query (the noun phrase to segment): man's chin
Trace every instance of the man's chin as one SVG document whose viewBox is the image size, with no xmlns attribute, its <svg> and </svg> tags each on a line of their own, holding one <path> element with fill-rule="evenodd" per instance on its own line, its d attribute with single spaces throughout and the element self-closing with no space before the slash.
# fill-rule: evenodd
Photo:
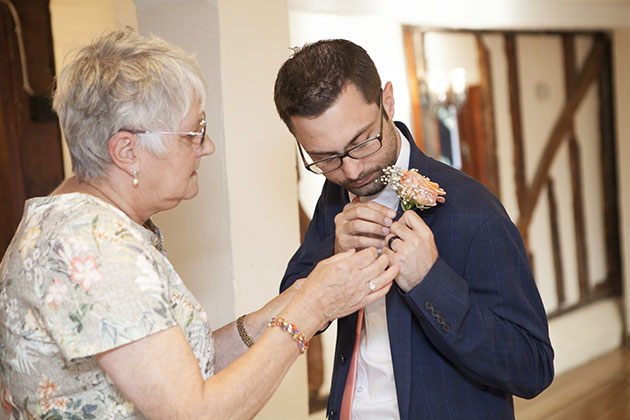
<svg viewBox="0 0 630 420">
<path fill-rule="evenodd" d="M 371 196 L 381 192 L 387 185 L 376 181 L 376 180 L 368 184 L 357 188 L 350 188 L 346 187 L 347 190 L 351 192 L 357 196 Z"/>
</svg>

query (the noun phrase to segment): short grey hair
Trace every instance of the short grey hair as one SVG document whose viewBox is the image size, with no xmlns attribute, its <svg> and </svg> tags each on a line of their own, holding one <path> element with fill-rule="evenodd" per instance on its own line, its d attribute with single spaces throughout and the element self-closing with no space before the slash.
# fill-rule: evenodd
<svg viewBox="0 0 630 420">
<path fill-rule="evenodd" d="M 180 123 L 195 102 L 199 102 L 202 110 L 205 106 L 206 86 L 196 59 L 179 48 L 155 36 L 141 36 L 131 28 L 122 28 L 105 34 L 79 50 L 73 58 L 57 75 L 53 106 L 59 117 L 61 125 L 71 156 L 73 169 L 80 183 L 92 178 L 98 179 L 103 177 L 111 160 L 108 150 L 109 138 L 122 129 L 143 130 L 176 131 Z M 163 155 L 165 151 L 162 135 L 144 134 L 138 136 L 139 144 L 158 156 Z"/>
</svg>

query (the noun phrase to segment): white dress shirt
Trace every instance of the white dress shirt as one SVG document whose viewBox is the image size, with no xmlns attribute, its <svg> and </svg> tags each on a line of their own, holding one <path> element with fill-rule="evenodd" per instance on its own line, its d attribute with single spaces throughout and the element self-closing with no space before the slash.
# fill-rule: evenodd
<svg viewBox="0 0 630 420">
<path fill-rule="evenodd" d="M 384 297 L 364 308 L 364 321 L 358 355 L 356 378 L 352 410 L 352 419 L 365 420 L 400 420 L 388 332 L 386 312 L 386 301 Z M 374 201 L 396 211 L 400 202 L 396 194 L 390 188 L 386 188 L 378 194 L 371 196 L 361 197 L 361 201 Z M 396 166 L 409 170 L 410 146 L 403 135 L 399 132 L 401 146 Z M 350 200 L 354 199 L 354 194 L 350 193 Z"/>
</svg>

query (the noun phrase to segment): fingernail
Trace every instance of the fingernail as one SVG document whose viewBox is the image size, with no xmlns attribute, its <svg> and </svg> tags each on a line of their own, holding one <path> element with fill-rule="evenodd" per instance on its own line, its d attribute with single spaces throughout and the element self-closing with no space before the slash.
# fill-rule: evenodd
<svg viewBox="0 0 630 420">
<path fill-rule="evenodd" d="M 382 229 L 384 234 L 387 235 L 390 231 L 390 229 L 386 227 L 385 227 Z"/>
<path fill-rule="evenodd" d="M 385 241 L 381 241 L 380 248 L 384 248 L 385 246 Z M 380 249 L 379 250 L 380 252 Z"/>
<path fill-rule="evenodd" d="M 390 226 L 393 222 L 393 220 L 389 218 L 385 218 L 384 220 L 384 224 L 387 226 Z"/>
<path fill-rule="evenodd" d="M 394 218 L 396 217 L 396 212 L 392 210 L 388 211 L 388 216 L 393 219 Z"/>
</svg>

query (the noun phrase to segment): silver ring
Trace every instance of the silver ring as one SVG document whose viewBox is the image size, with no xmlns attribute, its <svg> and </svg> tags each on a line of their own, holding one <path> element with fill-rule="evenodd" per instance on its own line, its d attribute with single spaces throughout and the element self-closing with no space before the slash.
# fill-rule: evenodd
<svg viewBox="0 0 630 420">
<path fill-rule="evenodd" d="M 371 280 L 368 284 L 368 285 L 370 292 L 374 292 L 376 290 L 376 286 Z"/>
<path fill-rule="evenodd" d="M 388 248 L 393 251 L 392 246 L 393 241 L 397 239 L 402 239 L 399 236 L 395 235 L 394 235 L 388 240 L 387 244 Z"/>
</svg>

